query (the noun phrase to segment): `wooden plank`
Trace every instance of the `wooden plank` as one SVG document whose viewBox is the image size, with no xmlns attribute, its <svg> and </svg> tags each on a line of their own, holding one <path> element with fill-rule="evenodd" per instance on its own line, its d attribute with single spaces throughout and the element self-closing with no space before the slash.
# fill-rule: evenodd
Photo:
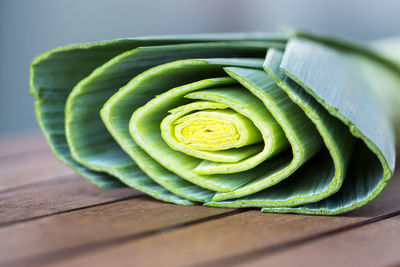
<svg viewBox="0 0 400 267">
<path fill-rule="evenodd" d="M 252 261 L 246 262 L 245 266 L 327 266 L 361 266 L 366 267 L 371 266 L 400 266 L 400 216 L 381 221 L 325 238 L 273 254 L 258 258 Z"/>
<path fill-rule="evenodd" d="M 130 188 L 108 189 L 106 190 L 98 188 L 77 175 L 72 175 L 16 188 L 16 190 L 10 190 L 0 194 L 0 224 L 6 224 L 14 222 L 52 214 L 112 201 L 120 200 L 140 194 L 138 191 Z"/>
<path fill-rule="evenodd" d="M 45 181 L 30 185 L 26 185 L 27 178 L 21 182 L 20 186 L 0 193 L 0 222 L 4 226 L 0 230 L 0 246 L 5 246 L 3 256 L 9 260 L 19 260 L 20 264 L 26 259 L 37 260 L 38 265 L 46 263 L 56 263 L 67 266 L 80 264 L 91 265 L 108 265 L 137 263 L 143 265 L 175 266 L 193 264 L 219 264 L 239 255 L 248 255 L 256 251 L 267 252 L 283 246 L 286 249 L 309 241 L 310 237 L 329 234 L 337 230 L 348 230 L 349 226 L 360 225 L 378 216 L 398 211 L 400 181 L 398 177 L 393 180 L 380 198 L 369 205 L 345 216 L 337 217 L 262 214 L 257 211 L 250 211 L 196 224 L 184 224 L 198 220 L 190 216 L 194 207 L 183 207 L 172 205 L 170 210 L 159 210 L 163 215 L 157 217 L 151 212 L 147 217 L 141 213 L 147 213 L 150 208 L 135 204 L 136 199 L 129 200 L 120 207 L 115 203 L 110 202 L 137 195 L 128 189 L 99 190 L 80 177 L 74 175 Z M 5 154 L 6 158 L 11 158 L 18 154 L 18 161 L 36 150 L 23 151 L 22 147 L 16 152 Z M 160 205 L 171 205 L 154 201 L 154 206 L 149 210 L 158 210 Z M 176 207 L 189 209 L 181 214 L 173 214 Z M 110 203 L 105 205 L 80 209 L 102 203 Z M 96 210 L 90 217 L 85 211 Z M 118 218 L 113 222 L 108 213 Z M 33 159 L 29 159 L 31 166 L 35 166 Z M 38 161 L 37 166 L 43 166 L 43 161 Z M 21 246 L 26 243 L 33 249 Z M 56 158 L 48 154 L 48 160 Z M 124 212 L 128 206 L 133 209 Z M 177 221 L 173 218 L 189 220 Z M 52 214 L 57 215 L 40 218 Z M 193 210 L 193 215 L 199 212 Z M 159 219 L 162 223 L 157 226 Z M 123 226 L 117 224 L 122 221 Z M 60 224 L 65 221 L 65 226 Z M 211 209 L 199 207 L 206 210 Z"/>
<path fill-rule="evenodd" d="M 21 134 L 13 136 L 2 137 L 0 140 L 0 158 L 7 156 L 20 154 L 28 152 L 40 150 L 48 147 L 44 137 L 39 131 L 31 131 L 33 132 Z"/>
<path fill-rule="evenodd" d="M 262 214 L 256 210 L 236 215 L 173 231 L 157 235 L 144 239 L 112 246 L 89 253 L 85 253 L 75 257 L 65 256 L 59 258 L 56 266 L 94 266 L 101 263 L 108 267 L 113 264 L 121 265 L 125 262 L 130 262 L 134 260 L 137 266 L 181 266 L 203 264 L 227 257 L 249 252 L 267 246 L 272 246 L 295 239 L 330 230 L 333 226 L 338 227 L 344 226 L 357 221 L 354 217 L 344 220 L 335 217 L 331 218 L 325 217 Z M 180 253 L 170 253 L 178 250 Z"/>
<path fill-rule="evenodd" d="M 48 146 L 43 136 L 40 132 L 34 132 L 21 136 L 14 136 L 0 139 L 0 191 L 7 190 L 20 186 L 50 179 L 56 177 L 68 175 L 74 173 L 71 169 L 65 165 L 59 162 Z"/>
<path fill-rule="evenodd" d="M 58 255 L 55 266 L 95 266 L 100 264 L 104 266 L 119 265 L 126 265 L 134 261 L 137 266 L 185 266 L 189 264 L 219 265 L 224 263 L 224 259 L 249 254 L 255 251 L 262 252 L 273 250 L 282 245 L 285 249 L 292 244 L 306 243 L 310 238 L 332 234 L 365 224 L 377 217 L 399 211 L 400 194 L 398 194 L 400 187 L 400 180 L 397 176 L 380 197 L 366 207 L 345 216 L 306 216 L 283 214 L 263 214 L 255 210 L 170 231 L 137 240 L 133 239 L 105 244 L 100 248 L 95 248 L 90 252 L 88 246 L 82 255 L 77 250 L 74 257 L 68 253 Z"/>
<path fill-rule="evenodd" d="M 72 169 L 58 161 L 58 160 L 48 147 L 38 151 L 28 152 L 21 154 L 4 157 L 0 157 L 0 191 L 11 189 L 20 186 L 42 181 L 61 176 L 63 176 L 74 173 Z"/>
<path fill-rule="evenodd" d="M 102 243 L 139 237 L 159 229 L 164 229 L 218 215 L 230 213 L 231 209 L 208 208 L 201 206 L 179 206 L 160 202 L 147 197 L 140 197 L 126 200 L 62 214 L 55 216 L 50 216 L 26 223 L 22 223 L 6 227 L 0 228 L 0 261 L 6 265 L 19 266 L 24 263 L 31 263 L 35 261 L 26 257 L 33 257 L 38 261 L 38 256 L 43 255 L 48 260 L 60 251 L 73 248 L 81 252 L 89 245 L 98 246 Z M 19 259 L 18 263 L 12 262 Z"/>
</svg>

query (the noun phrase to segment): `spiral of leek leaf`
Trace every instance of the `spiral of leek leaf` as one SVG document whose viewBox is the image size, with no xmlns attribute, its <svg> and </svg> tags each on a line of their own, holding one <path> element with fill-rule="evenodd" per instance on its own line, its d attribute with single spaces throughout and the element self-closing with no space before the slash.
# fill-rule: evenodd
<svg viewBox="0 0 400 267">
<path fill-rule="evenodd" d="M 330 215 L 344 213 L 366 204 L 379 194 L 393 174 L 395 163 L 395 127 L 400 120 L 396 105 L 400 99 L 400 64 L 389 57 L 394 41 L 383 41 L 371 48 L 332 38 L 304 33 L 296 33 L 288 37 L 261 33 L 191 35 L 124 39 L 60 47 L 36 57 L 31 65 L 30 89 L 35 98 L 37 120 L 50 146 L 58 158 L 88 180 L 102 188 L 129 186 L 160 200 L 183 205 L 202 203 L 207 206 L 236 208 L 245 207 L 259 207 L 264 212 L 273 212 Z"/>
</svg>

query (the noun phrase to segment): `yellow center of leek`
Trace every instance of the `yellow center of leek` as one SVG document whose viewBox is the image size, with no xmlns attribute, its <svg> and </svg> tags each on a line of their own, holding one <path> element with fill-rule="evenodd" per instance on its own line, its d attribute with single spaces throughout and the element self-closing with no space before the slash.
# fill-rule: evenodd
<svg viewBox="0 0 400 267">
<path fill-rule="evenodd" d="M 250 120 L 234 111 L 230 109 L 225 109 L 223 110 L 205 110 L 196 112 L 182 117 L 175 122 L 175 126 L 174 133 L 177 140 L 182 143 L 194 149 L 209 151 L 225 150 L 232 148 L 237 148 L 257 143 L 262 141 L 262 137 L 259 131 Z"/>
</svg>

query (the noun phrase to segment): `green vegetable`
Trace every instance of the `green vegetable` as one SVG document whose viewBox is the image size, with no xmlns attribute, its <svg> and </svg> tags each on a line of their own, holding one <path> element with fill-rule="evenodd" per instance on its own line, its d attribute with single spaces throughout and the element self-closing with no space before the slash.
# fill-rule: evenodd
<svg viewBox="0 0 400 267">
<path fill-rule="evenodd" d="M 398 40 L 386 40 L 374 43 L 372 48 L 328 37 L 296 32 L 289 37 L 259 33 L 253 34 L 199 35 L 172 37 L 135 38 L 61 47 L 38 56 L 31 64 L 30 88 L 35 100 L 38 123 L 57 157 L 91 182 L 102 188 L 130 186 L 160 200 L 185 205 L 200 203 L 216 207 L 261 207 L 263 212 L 283 212 L 330 215 L 343 213 L 366 204 L 380 193 L 393 174 L 395 163 L 395 132 L 400 120 L 400 113 L 396 107 L 400 100 L 400 57 L 391 58 L 391 51 L 400 45 Z"/>
</svg>

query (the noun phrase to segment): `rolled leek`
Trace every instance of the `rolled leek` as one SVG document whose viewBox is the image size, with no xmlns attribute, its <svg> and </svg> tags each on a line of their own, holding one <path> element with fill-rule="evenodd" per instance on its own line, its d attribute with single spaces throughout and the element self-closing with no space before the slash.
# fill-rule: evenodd
<svg viewBox="0 0 400 267">
<path fill-rule="evenodd" d="M 393 174 L 395 163 L 395 138 L 400 116 L 396 104 L 400 103 L 400 60 L 390 58 L 390 53 L 400 42 L 386 40 L 367 47 L 349 42 L 307 33 L 295 33 L 288 36 L 259 33 L 242 34 L 194 35 L 123 39 L 60 47 L 36 57 L 30 67 L 30 89 L 35 98 L 37 120 L 52 150 L 58 158 L 92 183 L 102 188 L 125 186 L 134 188 L 162 201 L 184 205 L 203 203 L 207 206 L 235 208 L 258 207 L 267 212 L 332 215 L 346 212 L 365 205 L 380 193 Z"/>
</svg>

